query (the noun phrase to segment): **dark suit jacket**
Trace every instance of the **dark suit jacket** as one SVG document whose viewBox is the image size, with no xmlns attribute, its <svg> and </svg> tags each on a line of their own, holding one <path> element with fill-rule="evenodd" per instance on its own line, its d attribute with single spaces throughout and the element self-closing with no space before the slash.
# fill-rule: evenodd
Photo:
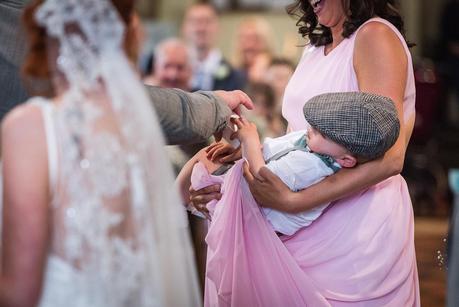
<svg viewBox="0 0 459 307">
<path fill-rule="evenodd" d="M 19 103 L 23 102 L 28 98 L 27 93 L 21 82 L 20 68 L 25 52 L 25 37 L 21 25 L 20 19 L 23 7 L 29 0 L 0 0 L 0 121 L 6 113 Z"/>
<path fill-rule="evenodd" d="M 234 90 L 241 90 L 245 88 L 247 82 L 245 74 L 241 71 L 234 69 L 225 59 L 221 59 L 220 66 L 226 66 L 228 70 L 228 74 L 220 78 L 218 74 L 214 75 L 213 82 L 214 80 L 213 86 L 213 90 L 225 90 L 229 91 Z"/>
</svg>

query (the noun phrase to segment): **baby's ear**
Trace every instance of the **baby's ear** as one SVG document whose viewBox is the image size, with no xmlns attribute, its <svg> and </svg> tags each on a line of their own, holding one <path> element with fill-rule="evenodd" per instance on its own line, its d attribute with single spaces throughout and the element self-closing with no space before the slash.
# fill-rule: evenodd
<svg viewBox="0 0 459 307">
<path fill-rule="evenodd" d="M 349 154 L 345 154 L 340 158 L 335 159 L 336 161 L 341 167 L 346 168 L 350 168 L 354 167 L 357 163 L 357 159 L 353 156 Z"/>
</svg>

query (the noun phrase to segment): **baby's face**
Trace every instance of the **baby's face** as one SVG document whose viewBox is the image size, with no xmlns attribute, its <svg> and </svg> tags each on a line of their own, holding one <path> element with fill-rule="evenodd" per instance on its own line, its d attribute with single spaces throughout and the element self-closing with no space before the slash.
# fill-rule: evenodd
<svg viewBox="0 0 459 307">
<path fill-rule="evenodd" d="M 348 153 L 347 149 L 328 138 L 323 135 L 317 130 L 311 127 L 307 131 L 307 140 L 309 148 L 314 152 L 327 155 L 337 159 L 342 157 Z"/>
</svg>

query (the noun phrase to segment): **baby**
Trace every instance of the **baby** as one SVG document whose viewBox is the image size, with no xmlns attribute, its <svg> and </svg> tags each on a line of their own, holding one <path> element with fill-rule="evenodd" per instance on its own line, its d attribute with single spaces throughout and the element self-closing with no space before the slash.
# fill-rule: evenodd
<svg viewBox="0 0 459 307">
<path fill-rule="evenodd" d="M 400 126 L 395 107 L 391 99 L 373 94 L 357 92 L 332 93 L 315 96 L 306 103 L 303 110 L 304 116 L 310 127 L 306 130 L 296 131 L 277 138 L 267 138 L 261 146 L 255 125 L 242 118 L 231 119 L 233 123 L 238 126 L 237 136 L 241 143 L 242 155 L 247 161 L 251 172 L 257 177 L 260 167 L 266 166 L 284 182 L 291 190 L 296 191 L 303 189 L 344 168 L 354 167 L 358 163 L 362 163 L 382 156 L 394 144 L 398 137 Z M 301 228 L 309 225 L 320 216 L 323 211 L 329 204 L 328 203 L 297 214 L 291 214 L 267 208 L 262 208 L 263 213 L 276 232 L 286 235 L 292 235 Z M 218 167 L 205 159 L 202 154 L 193 158 L 182 170 L 177 179 L 181 187 L 185 187 L 189 183 L 192 169 L 197 160 L 203 162 L 210 173 Z M 186 197 L 187 191 L 182 191 L 182 195 Z"/>
</svg>

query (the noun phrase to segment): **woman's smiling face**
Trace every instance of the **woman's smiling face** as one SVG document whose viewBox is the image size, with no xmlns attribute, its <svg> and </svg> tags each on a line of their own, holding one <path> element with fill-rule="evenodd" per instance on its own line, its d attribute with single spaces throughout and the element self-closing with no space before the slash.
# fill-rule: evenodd
<svg viewBox="0 0 459 307">
<path fill-rule="evenodd" d="M 346 17 L 345 11 L 343 5 L 343 0 L 309 0 L 309 2 L 313 8 L 316 15 L 320 24 L 327 27 L 332 28 L 338 25 L 342 25 Z"/>
</svg>

